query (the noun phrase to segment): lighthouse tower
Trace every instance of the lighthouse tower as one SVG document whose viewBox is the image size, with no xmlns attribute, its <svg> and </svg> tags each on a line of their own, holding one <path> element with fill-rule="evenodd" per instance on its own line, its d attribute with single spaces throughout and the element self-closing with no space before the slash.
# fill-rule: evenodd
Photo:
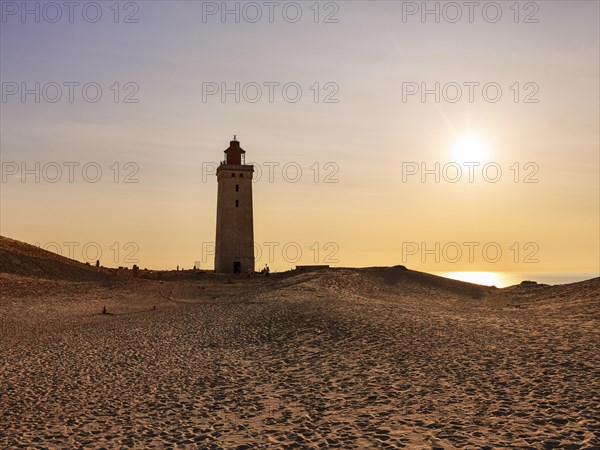
<svg viewBox="0 0 600 450">
<path fill-rule="evenodd" d="M 252 200 L 252 179 L 254 170 L 254 166 L 245 164 L 245 153 L 235 135 L 229 146 L 225 151 L 225 160 L 221 162 L 216 172 L 218 184 L 215 261 L 215 271 L 221 273 L 245 273 L 249 270 L 254 271 L 253 207 Z"/>
</svg>

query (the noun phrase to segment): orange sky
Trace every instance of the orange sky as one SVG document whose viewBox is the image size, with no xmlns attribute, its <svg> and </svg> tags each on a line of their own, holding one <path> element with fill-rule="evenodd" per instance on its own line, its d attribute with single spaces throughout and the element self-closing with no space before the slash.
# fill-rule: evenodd
<svg viewBox="0 0 600 450">
<path fill-rule="evenodd" d="M 3 235 L 48 247 L 80 260 L 101 258 L 103 264 L 161 268 L 190 267 L 198 260 L 203 268 L 212 268 L 213 257 L 209 250 L 215 234 L 216 177 L 209 173 L 235 133 L 262 175 L 254 184 L 255 237 L 260 255 L 256 266 L 282 270 L 304 263 L 358 266 L 402 264 L 426 271 L 599 272 L 599 80 L 598 2 L 540 2 L 534 23 L 523 22 L 529 11 L 522 10 L 517 23 L 506 2 L 501 21 L 493 23 L 480 15 L 454 23 L 409 15 L 403 23 L 401 2 L 339 2 L 337 11 L 322 11 L 317 24 L 307 3 L 301 20 L 294 24 L 279 16 L 254 23 L 202 16 L 201 2 L 141 2 L 135 23 L 115 23 L 109 15 L 93 25 L 76 16 L 74 22 L 40 23 L 5 17 L 0 33 L 2 97 L 0 122 L 2 171 L 0 228 Z M 94 82 L 103 90 L 98 102 L 87 101 L 79 87 Z M 240 97 L 207 94 L 210 85 L 233 89 L 240 82 Z M 288 83 L 301 87 L 302 97 L 294 104 L 279 88 Z M 24 84 L 32 90 L 40 82 L 38 103 L 34 94 L 11 93 Z M 51 103 L 57 83 L 63 89 L 61 100 Z M 66 83 L 79 83 L 70 102 Z M 253 103 L 256 85 L 263 89 L 263 98 Z M 268 85 L 276 86 L 272 103 L 268 97 Z M 469 161 L 479 164 L 468 179 Z M 338 23 L 323 22 L 328 12 Z"/>
</svg>

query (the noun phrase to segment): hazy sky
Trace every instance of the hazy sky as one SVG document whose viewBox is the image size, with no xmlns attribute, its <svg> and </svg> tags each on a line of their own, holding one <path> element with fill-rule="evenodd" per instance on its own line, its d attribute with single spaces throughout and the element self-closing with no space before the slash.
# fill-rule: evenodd
<svg viewBox="0 0 600 450">
<path fill-rule="evenodd" d="M 77 2 L 71 9 L 62 2 L 2 2 L 0 15 L 1 139 L 1 235 L 59 250 L 80 260 L 94 259 L 100 249 L 102 264 L 161 268 L 190 267 L 197 261 L 212 269 L 216 214 L 216 178 L 211 171 L 235 133 L 262 177 L 254 183 L 255 238 L 260 254 L 256 265 L 281 270 L 300 264 L 327 263 L 340 266 L 403 265 L 426 271 L 598 272 L 600 263 L 599 104 L 599 3 L 595 1 L 481 2 L 472 10 L 463 2 L 426 2 L 429 13 L 422 17 L 423 2 L 227 2 L 230 13 L 222 17 L 223 2 L 168 1 L 110 2 Z"/>
</svg>

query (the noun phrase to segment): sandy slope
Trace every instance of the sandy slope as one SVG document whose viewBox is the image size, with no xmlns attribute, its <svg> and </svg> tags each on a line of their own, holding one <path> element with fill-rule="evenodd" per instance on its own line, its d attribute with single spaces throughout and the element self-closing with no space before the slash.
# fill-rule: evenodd
<svg viewBox="0 0 600 450">
<path fill-rule="evenodd" d="M 493 290 L 395 268 L 371 269 L 343 269 L 301 274 L 275 274 L 268 278 L 229 278 L 207 274 L 175 274 L 163 281 L 116 277 L 94 281 L 75 281 L 29 278 L 14 274 L 0 274 L 0 448 L 118 448 L 122 447 L 293 448 L 600 448 L 600 384 L 598 322 L 600 279 L 565 286 Z M 105 304 L 112 315 L 98 314 Z"/>
</svg>

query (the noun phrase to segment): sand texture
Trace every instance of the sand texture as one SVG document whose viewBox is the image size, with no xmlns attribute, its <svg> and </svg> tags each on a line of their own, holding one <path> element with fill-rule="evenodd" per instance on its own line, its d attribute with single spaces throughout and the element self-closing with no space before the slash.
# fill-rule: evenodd
<svg viewBox="0 0 600 450">
<path fill-rule="evenodd" d="M 162 274 L 162 279 L 136 278 L 27 252 L 29 247 L 2 237 L 0 251 L 0 448 L 439 448 L 600 449 L 600 279 L 562 286 L 520 286 L 503 289 L 485 288 L 399 268 L 335 269 L 304 273 L 272 274 L 268 277 L 225 276 L 191 271 Z"/>
</svg>

